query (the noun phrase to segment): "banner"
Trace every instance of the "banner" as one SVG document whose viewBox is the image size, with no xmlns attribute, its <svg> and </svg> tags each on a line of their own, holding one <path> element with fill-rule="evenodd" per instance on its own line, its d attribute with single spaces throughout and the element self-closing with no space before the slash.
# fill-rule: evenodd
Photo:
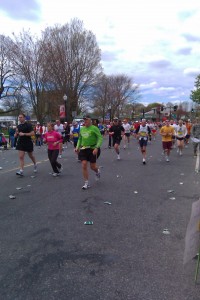
<svg viewBox="0 0 200 300">
<path fill-rule="evenodd" d="M 66 116 L 65 109 L 65 105 L 60 105 L 59 107 L 60 113 L 59 114 L 60 118 L 65 118 Z"/>
</svg>

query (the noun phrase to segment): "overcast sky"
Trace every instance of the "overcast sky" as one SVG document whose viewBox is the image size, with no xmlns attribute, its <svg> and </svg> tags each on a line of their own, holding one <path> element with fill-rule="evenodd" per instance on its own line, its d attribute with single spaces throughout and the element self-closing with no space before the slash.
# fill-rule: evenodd
<svg viewBox="0 0 200 300">
<path fill-rule="evenodd" d="M 166 1 L 160 0 L 86 0 L 58 0 L 54 1 L 48 0 L 0 0 L 0 34 L 10 35 L 13 31 L 16 35 L 23 29 L 39 34 L 44 27 L 70 22 L 71 19 L 77 18 L 83 21 L 85 28 L 92 31 L 96 36 L 98 44 L 102 51 L 102 65 L 106 74 L 112 74 L 123 73 L 127 74 L 133 78 L 135 83 L 140 85 L 141 98 L 140 101 L 144 103 L 157 102 L 163 103 L 172 102 L 189 101 L 190 92 L 194 87 L 194 82 L 196 77 L 200 72 L 200 0 L 170 0 Z"/>
</svg>

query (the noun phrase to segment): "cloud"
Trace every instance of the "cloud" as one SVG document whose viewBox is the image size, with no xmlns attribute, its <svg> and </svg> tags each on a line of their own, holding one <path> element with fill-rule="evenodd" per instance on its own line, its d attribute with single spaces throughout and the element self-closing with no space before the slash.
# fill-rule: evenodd
<svg viewBox="0 0 200 300">
<path fill-rule="evenodd" d="M 184 74 L 184 75 L 188 76 L 195 77 L 200 74 L 200 68 L 186 68 L 186 70 L 185 68 L 183 72 Z"/>
<path fill-rule="evenodd" d="M 140 84 L 140 88 L 143 89 L 147 89 L 152 88 L 156 86 L 157 86 L 157 82 L 154 81 L 154 82 Z"/>
<path fill-rule="evenodd" d="M 169 61 L 165 59 L 159 59 L 161 60 L 156 60 L 149 62 L 149 66 L 152 68 L 160 69 L 168 67 L 171 65 L 170 61 Z"/>
<path fill-rule="evenodd" d="M 107 51 L 103 51 L 101 57 L 102 61 L 106 62 L 107 60 L 108 62 L 112 61 L 112 62 L 117 59 L 117 57 L 116 53 Z"/>
<path fill-rule="evenodd" d="M 175 52 L 178 54 L 183 55 L 190 55 L 192 51 L 192 48 L 190 47 L 184 47 L 179 49 Z"/>
<path fill-rule="evenodd" d="M 183 33 L 182 36 L 189 42 L 200 42 L 200 36 L 196 36 L 189 33 Z"/>
<path fill-rule="evenodd" d="M 1 0 L 0 9 L 0 11 L 4 12 L 7 16 L 13 19 L 18 20 L 22 20 L 35 21 L 39 20 L 39 14 L 38 14 L 40 7 L 37 1 L 35 0 L 18 0 L 20 1 L 12 0 Z"/>
</svg>

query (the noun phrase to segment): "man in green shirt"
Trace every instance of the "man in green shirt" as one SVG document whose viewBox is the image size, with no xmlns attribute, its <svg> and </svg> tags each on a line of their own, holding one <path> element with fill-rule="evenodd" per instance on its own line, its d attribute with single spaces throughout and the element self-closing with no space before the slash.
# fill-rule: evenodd
<svg viewBox="0 0 200 300">
<path fill-rule="evenodd" d="M 100 154 L 100 146 L 102 145 L 103 139 L 99 129 L 96 126 L 92 125 L 91 117 L 88 115 L 83 118 L 84 120 L 84 125 L 86 126 L 81 127 L 78 142 L 75 151 L 78 152 L 82 165 L 82 170 L 85 183 L 82 188 L 84 190 L 89 188 L 90 187 L 89 183 L 88 162 L 90 162 L 90 167 L 96 174 L 96 180 L 99 180 L 100 176 L 100 171 L 96 164 L 96 161 Z"/>
</svg>

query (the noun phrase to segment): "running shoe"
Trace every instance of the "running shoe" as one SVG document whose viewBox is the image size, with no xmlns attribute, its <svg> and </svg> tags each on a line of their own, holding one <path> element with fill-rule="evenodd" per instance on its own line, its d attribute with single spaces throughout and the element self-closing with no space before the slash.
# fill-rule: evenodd
<svg viewBox="0 0 200 300">
<path fill-rule="evenodd" d="M 120 160 L 120 155 L 118 154 L 117 156 L 117 160 Z"/>
<path fill-rule="evenodd" d="M 146 160 L 144 158 L 143 160 L 143 164 L 145 165 L 146 164 Z"/>
<path fill-rule="evenodd" d="M 34 167 L 34 173 L 37 173 L 38 169 L 37 171 L 37 164 L 35 164 Z"/>
<path fill-rule="evenodd" d="M 62 157 L 61 153 L 59 156 L 60 160 Z"/>
<path fill-rule="evenodd" d="M 168 156 L 166 156 L 166 162 L 169 162 L 170 161 Z"/>
<path fill-rule="evenodd" d="M 61 173 L 63 170 L 63 166 L 62 163 L 60 168 L 58 168 L 59 173 Z"/>
<path fill-rule="evenodd" d="M 59 173 L 52 173 L 52 176 L 55 177 L 56 177 L 60 175 Z"/>
<path fill-rule="evenodd" d="M 98 171 L 95 175 L 95 179 L 97 182 L 100 178 L 100 174 L 101 176 L 99 168 Z"/>
<path fill-rule="evenodd" d="M 23 176 L 23 172 L 24 171 L 20 170 L 16 172 L 16 175 Z"/>
<path fill-rule="evenodd" d="M 82 188 L 84 190 L 88 189 L 89 187 L 90 189 L 90 185 L 87 183 L 85 183 Z"/>
</svg>

